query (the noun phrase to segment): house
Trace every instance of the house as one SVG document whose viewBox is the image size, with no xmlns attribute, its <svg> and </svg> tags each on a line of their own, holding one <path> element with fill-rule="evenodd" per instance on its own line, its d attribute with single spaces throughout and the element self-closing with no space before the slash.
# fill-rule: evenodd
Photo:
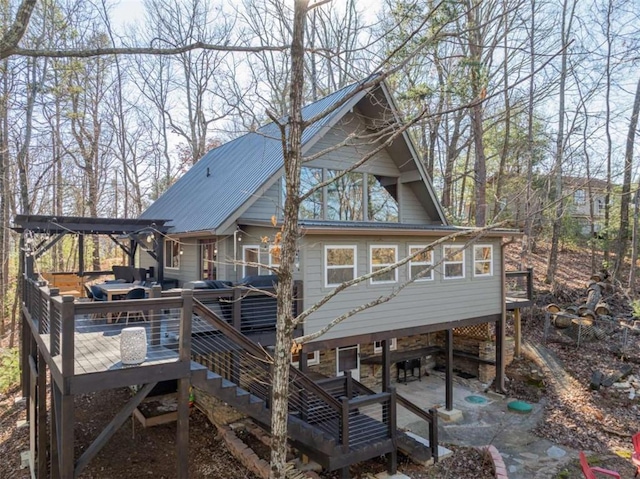
<svg viewBox="0 0 640 479">
<path fill-rule="evenodd" d="M 306 119 L 335 107 L 329 114 L 305 129 L 302 150 L 307 160 L 302 170 L 302 190 L 333 177 L 367 154 L 371 159 L 303 201 L 300 211 L 301 234 L 295 277 L 302 285 L 302 302 L 307 309 L 342 282 L 386 266 L 462 229 L 448 224 L 428 176 L 406 131 L 385 147 L 383 131 L 391 131 L 401 124 L 386 84 L 360 90 L 358 82 L 305 107 L 302 113 Z M 331 377 L 350 371 L 352 376 L 373 387 L 383 379 L 381 352 L 384 340 L 390 345 L 392 369 L 399 373 L 407 361 L 418 361 L 418 365 L 434 364 L 444 358 L 445 346 L 452 336 L 457 368 L 471 367 L 485 382 L 502 375 L 506 353 L 504 336 L 505 300 L 503 237 L 518 233 L 513 230 L 490 230 L 469 244 L 464 237 L 443 243 L 396 270 L 361 283 L 336 296 L 310 316 L 301 327 L 305 335 L 318 330 L 340 314 L 393 291 L 424 268 L 435 263 L 435 270 L 403 289 L 393 300 L 352 316 L 317 339 L 304 345 L 300 357 L 292 358 L 301 368 Z M 283 195 L 283 159 L 278 128 L 272 123 L 211 150 L 142 214 L 140 219 L 159 218 L 167 219 L 168 235 L 153 238 L 162 259 L 158 274 L 175 278 L 181 286 L 200 279 L 238 281 L 245 277 L 272 273 L 267 267 L 277 267 L 279 257 L 264 239 L 274 237 L 282 217 Z M 147 266 L 141 256 L 139 266 Z"/>
<path fill-rule="evenodd" d="M 569 195 L 570 200 L 567 209 L 567 214 L 578 223 L 582 234 L 590 234 L 592 223 L 594 232 L 598 232 L 603 226 L 603 222 L 605 215 L 605 209 L 607 190 L 607 182 L 596 178 L 592 178 L 565 176 L 563 179 L 563 191 Z"/>
</svg>

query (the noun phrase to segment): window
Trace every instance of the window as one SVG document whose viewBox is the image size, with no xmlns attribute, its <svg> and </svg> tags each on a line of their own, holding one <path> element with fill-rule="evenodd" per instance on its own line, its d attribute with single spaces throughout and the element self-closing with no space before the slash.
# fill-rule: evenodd
<svg viewBox="0 0 640 479">
<path fill-rule="evenodd" d="M 269 266 L 273 268 L 275 268 L 279 267 L 281 260 L 280 261 L 281 253 L 281 247 L 279 246 L 273 246 L 273 245 L 269 247 Z M 270 274 L 275 274 L 274 272 L 270 272 Z"/>
<path fill-rule="evenodd" d="M 181 251 L 179 242 L 175 240 L 169 239 L 165 239 L 164 267 L 172 269 L 180 269 L 180 259 Z"/>
<path fill-rule="evenodd" d="M 397 195 L 397 179 L 390 177 L 383 177 L 371 174 L 367 174 L 368 192 L 368 214 L 367 218 L 369 221 L 388 222 L 399 222 Z"/>
<path fill-rule="evenodd" d="M 323 190 L 319 189 L 303 201 L 301 202 L 299 212 L 299 218 L 304 219 L 323 219 Z M 304 194 L 313 187 L 322 182 L 323 170 L 318 168 L 301 167 L 301 174 L 300 193 Z"/>
<path fill-rule="evenodd" d="M 595 202 L 595 211 L 593 211 L 597 214 L 602 214 L 602 213 L 605 209 L 605 202 L 603 198 L 597 198 Z"/>
<path fill-rule="evenodd" d="M 200 279 L 205 280 L 216 280 L 216 268 L 217 246 L 215 240 L 200 240 L 199 244 L 200 246 Z"/>
<path fill-rule="evenodd" d="M 397 261 L 397 246 L 389 245 L 372 246 L 370 248 L 370 271 L 373 273 L 393 264 Z M 369 280 L 372 284 L 389 283 L 397 282 L 397 268 L 382 274 L 373 277 Z"/>
<path fill-rule="evenodd" d="M 327 186 L 327 220 L 352 221 L 363 221 L 363 197 L 364 193 L 363 182 L 363 173 L 350 172 L 335 180 Z M 340 171 L 326 170 L 328 180 L 336 178 Z"/>
<path fill-rule="evenodd" d="M 492 251 L 493 247 L 490 245 L 474 245 L 474 276 L 493 276 L 493 263 L 492 258 L 493 256 Z"/>
<path fill-rule="evenodd" d="M 374 354 L 377 354 L 382 353 L 382 341 L 375 341 L 374 344 Z M 390 343 L 390 350 L 392 351 L 397 350 L 397 338 L 391 338 Z"/>
<path fill-rule="evenodd" d="M 412 278 L 416 276 L 426 268 L 433 265 L 433 250 L 425 251 L 419 254 L 410 261 L 409 264 L 410 277 Z M 409 245 L 409 254 L 412 255 L 426 247 L 426 245 Z M 422 277 L 416 280 L 417 281 L 433 280 L 433 270 L 431 270 Z"/>
<path fill-rule="evenodd" d="M 447 279 L 465 278 L 464 266 L 465 252 L 463 246 L 444 245 L 443 249 L 444 259 L 443 257 L 444 273 L 444 278 Z"/>
<path fill-rule="evenodd" d="M 583 189 L 579 189 L 574 192 L 574 203 L 577 205 L 584 205 L 586 202 L 586 197 L 585 190 Z"/>
<path fill-rule="evenodd" d="M 356 276 L 356 246 L 331 246 L 327 245 L 325 248 L 325 286 L 336 286 L 346 281 L 353 280 Z"/>
<path fill-rule="evenodd" d="M 259 275 L 259 266 L 257 265 L 259 262 L 259 246 L 255 245 L 244 245 L 243 248 L 243 277 Z M 254 264 L 247 264 L 252 263 Z"/>
<path fill-rule="evenodd" d="M 316 365 L 320 364 L 320 351 L 315 351 L 307 353 L 307 365 L 309 366 Z M 296 367 L 299 367 L 300 352 L 296 352 L 291 354 L 291 364 Z"/>
</svg>

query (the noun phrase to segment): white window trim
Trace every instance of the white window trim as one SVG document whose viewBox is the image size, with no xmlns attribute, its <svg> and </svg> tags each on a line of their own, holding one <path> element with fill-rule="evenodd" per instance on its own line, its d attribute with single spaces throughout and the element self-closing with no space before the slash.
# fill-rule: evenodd
<svg viewBox="0 0 640 479">
<path fill-rule="evenodd" d="M 409 261 L 408 271 L 409 273 L 409 279 L 413 277 L 412 272 L 412 266 L 433 266 L 434 262 L 434 251 L 433 249 L 430 251 L 431 255 L 431 262 L 413 261 L 414 260 Z M 432 268 L 428 275 L 416 280 L 416 282 L 428 281 L 432 281 L 434 278 L 434 271 Z M 429 245 L 408 245 L 408 252 L 411 256 L 411 249 L 424 249 Z"/>
<path fill-rule="evenodd" d="M 397 350 L 397 338 L 391 338 L 390 348 L 390 352 L 391 351 Z M 383 341 L 377 341 L 373 343 L 374 347 L 374 354 L 377 354 L 382 353 L 382 345 L 376 347 L 376 343 L 380 343 Z"/>
<path fill-rule="evenodd" d="M 273 260 L 273 254 L 272 252 L 275 247 L 276 246 L 270 245 L 269 250 L 269 266 L 273 268 L 276 268 L 280 266 L 280 263 L 274 263 Z M 276 274 L 272 272 L 271 272 L 271 274 Z M 280 252 L 282 251 L 280 248 Z"/>
<path fill-rule="evenodd" d="M 398 245 L 380 244 L 371 244 L 369 248 L 369 272 L 372 273 L 373 271 L 373 265 L 372 261 L 373 253 L 373 249 L 379 249 L 390 248 L 395 251 L 395 257 L 394 264 L 398 261 Z M 394 276 L 394 280 L 378 280 L 374 277 L 369 278 L 369 283 L 373 285 L 386 284 L 392 284 L 398 282 L 398 268 L 393 269 Z M 393 263 L 382 265 L 377 265 L 383 268 L 388 266 Z"/>
<path fill-rule="evenodd" d="M 465 278 L 465 269 L 466 252 L 464 246 L 458 245 L 443 245 L 443 258 L 442 265 L 443 263 L 442 274 L 444 280 L 457 280 Z M 446 274 L 446 266 L 449 264 L 459 264 L 462 263 L 462 275 L 460 276 L 448 277 Z M 462 251 L 462 261 L 455 261 L 447 260 L 447 248 L 453 248 L 458 249 Z"/>
<path fill-rule="evenodd" d="M 307 359 L 307 366 L 312 366 L 321 364 L 320 363 L 320 352 L 321 351 L 317 350 L 312 352 L 313 354 L 313 359 Z M 291 361 L 291 364 L 295 367 L 299 367 L 299 361 Z M 309 353 L 304 353 L 307 354 L 311 354 Z"/>
<path fill-rule="evenodd" d="M 474 262 L 473 269 L 474 277 L 489 277 L 493 276 L 493 262 L 494 258 L 493 249 L 493 245 L 489 244 L 479 244 L 474 246 Z M 486 248 L 490 248 L 491 256 L 489 260 L 481 259 L 476 258 L 476 248 Z M 484 263 L 488 261 L 489 263 L 489 273 L 479 274 L 476 273 L 476 263 Z"/>
<path fill-rule="evenodd" d="M 178 240 L 170 238 L 165 238 L 164 249 L 164 256 L 163 260 L 165 269 L 178 270 L 180 269 L 181 260 L 180 256 L 182 256 L 179 249 L 178 254 L 177 266 L 169 265 L 166 264 L 167 256 L 167 252 L 169 251 L 168 244 L 172 244 L 174 243 L 180 247 L 180 244 Z"/>
<path fill-rule="evenodd" d="M 258 245 L 243 245 L 242 248 L 242 270 L 243 272 L 242 277 L 244 277 L 248 276 L 246 270 L 247 268 L 245 251 L 251 249 L 255 249 L 257 252 L 258 259 L 258 263 L 260 263 L 260 246 Z M 260 268 L 258 265 L 258 274 L 260 274 Z"/>
<path fill-rule="evenodd" d="M 328 254 L 328 249 L 349 249 L 353 250 L 353 256 L 354 260 L 353 269 L 353 278 L 357 277 L 357 245 L 324 245 L 324 259 L 323 263 L 324 275 L 324 283 L 325 287 L 333 287 L 338 286 L 342 283 L 328 283 L 328 273 L 329 269 L 334 269 L 347 267 L 345 265 L 335 266 L 330 266 L 327 264 Z"/>
</svg>

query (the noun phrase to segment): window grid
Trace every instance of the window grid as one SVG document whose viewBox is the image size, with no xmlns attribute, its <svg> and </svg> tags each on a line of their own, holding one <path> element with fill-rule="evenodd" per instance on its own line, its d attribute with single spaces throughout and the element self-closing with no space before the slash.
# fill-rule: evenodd
<svg viewBox="0 0 640 479">
<path fill-rule="evenodd" d="M 170 269 L 180 269 L 180 255 L 181 251 L 179 242 L 175 240 L 171 239 L 165 239 L 165 250 L 164 267 Z"/>
<path fill-rule="evenodd" d="M 465 276 L 465 269 L 464 265 L 465 261 L 465 251 L 463 246 L 451 245 L 443 245 L 443 266 L 444 274 L 443 276 L 445 280 L 450 279 L 463 279 Z"/>
<path fill-rule="evenodd" d="M 259 266 L 251 266 L 246 263 L 260 263 L 260 257 L 259 253 L 260 249 L 258 245 L 243 245 L 243 277 L 258 275 L 260 274 L 260 270 Z"/>
<path fill-rule="evenodd" d="M 315 351 L 307 353 L 307 366 L 311 366 L 320 364 L 320 356 L 319 351 Z M 291 364 L 295 367 L 299 367 L 299 357 L 300 353 L 296 353 L 291 355 Z"/>
<path fill-rule="evenodd" d="M 409 262 L 409 271 L 411 279 L 415 276 L 426 267 L 433 265 L 433 250 L 423 252 Z M 424 249 L 428 245 L 409 245 L 409 256 L 420 250 Z M 424 276 L 415 281 L 426 281 L 433 280 L 433 269 Z"/>
<path fill-rule="evenodd" d="M 493 275 L 493 249 L 492 245 L 474 245 L 474 277 L 485 277 Z"/>
<path fill-rule="evenodd" d="M 339 286 L 343 282 L 356 278 L 357 249 L 355 245 L 325 245 L 324 266 L 325 287 Z M 351 250 L 351 263 L 346 262 L 330 265 L 329 263 L 331 252 L 334 250 Z M 340 270 L 344 270 L 345 275 L 341 281 L 331 281 L 337 277 L 334 273 Z M 348 274 L 347 270 L 351 270 L 351 274 Z M 329 277 L 333 275 L 333 279 Z"/>
<path fill-rule="evenodd" d="M 398 249 L 397 245 L 370 245 L 370 272 L 374 272 L 396 263 L 398 255 Z M 397 268 L 380 276 L 370 278 L 370 284 L 381 284 L 396 283 L 398 280 L 398 270 Z M 376 260 L 375 255 L 384 254 L 384 253 L 388 254 L 392 252 L 393 258 L 385 258 L 383 257 Z"/>
</svg>

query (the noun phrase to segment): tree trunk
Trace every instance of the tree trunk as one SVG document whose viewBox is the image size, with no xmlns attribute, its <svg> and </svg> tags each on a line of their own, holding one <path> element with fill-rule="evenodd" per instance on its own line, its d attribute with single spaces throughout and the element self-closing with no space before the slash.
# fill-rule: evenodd
<svg viewBox="0 0 640 479">
<path fill-rule="evenodd" d="M 298 226 L 300 174 L 302 162 L 302 136 L 304 125 L 301 113 L 302 109 L 304 82 L 304 37 L 305 19 L 308 8 L 308 0 L 296 0 L 294 5 L 294 18 L 291 48 L 291 89 L 290 93 L 291 109 L 286 129 L 281 130 L 283 137 L 286 195 L 283 220 L 281 250 L 281 260 L 278 272 L 277 299 L 277 326 L 272 388 L 271 447 L 271 460 L 270 479 L 284 479 L 286 475 L 286 457 L 290 354 L 293 338 L 292 296 L 293 284 L 293 271 L 299 233 Z"/>
<path fill-rule="evenodd" d="M 616 247 L 616 259 L 613 274 L 614 280 L 619 278 L 622 266 L 626 252 L 629 238 L 629 209 L 631 189 L 631 182 L 633 162 L 634 145 L 636 132 L 640 110 L 640 78 L 637 85 L 632 113 L 630 120 L 626 144 L 625 157 L 625 162 L 622 188 L 620 212 L 619 235 Z"/>
<path fill-rule="evenodd" d="M 631 293 L 633 300 L 637 299 L 638 294 L 635 286 L 636 280 L 636 273 L 638 257 L 639 227 L 640 197 L 640 183 L 639 183 L 636 190 L 634 198 L 634 213 L 632 241 L 631 263 L 628 288 Z"/>
</svg>

